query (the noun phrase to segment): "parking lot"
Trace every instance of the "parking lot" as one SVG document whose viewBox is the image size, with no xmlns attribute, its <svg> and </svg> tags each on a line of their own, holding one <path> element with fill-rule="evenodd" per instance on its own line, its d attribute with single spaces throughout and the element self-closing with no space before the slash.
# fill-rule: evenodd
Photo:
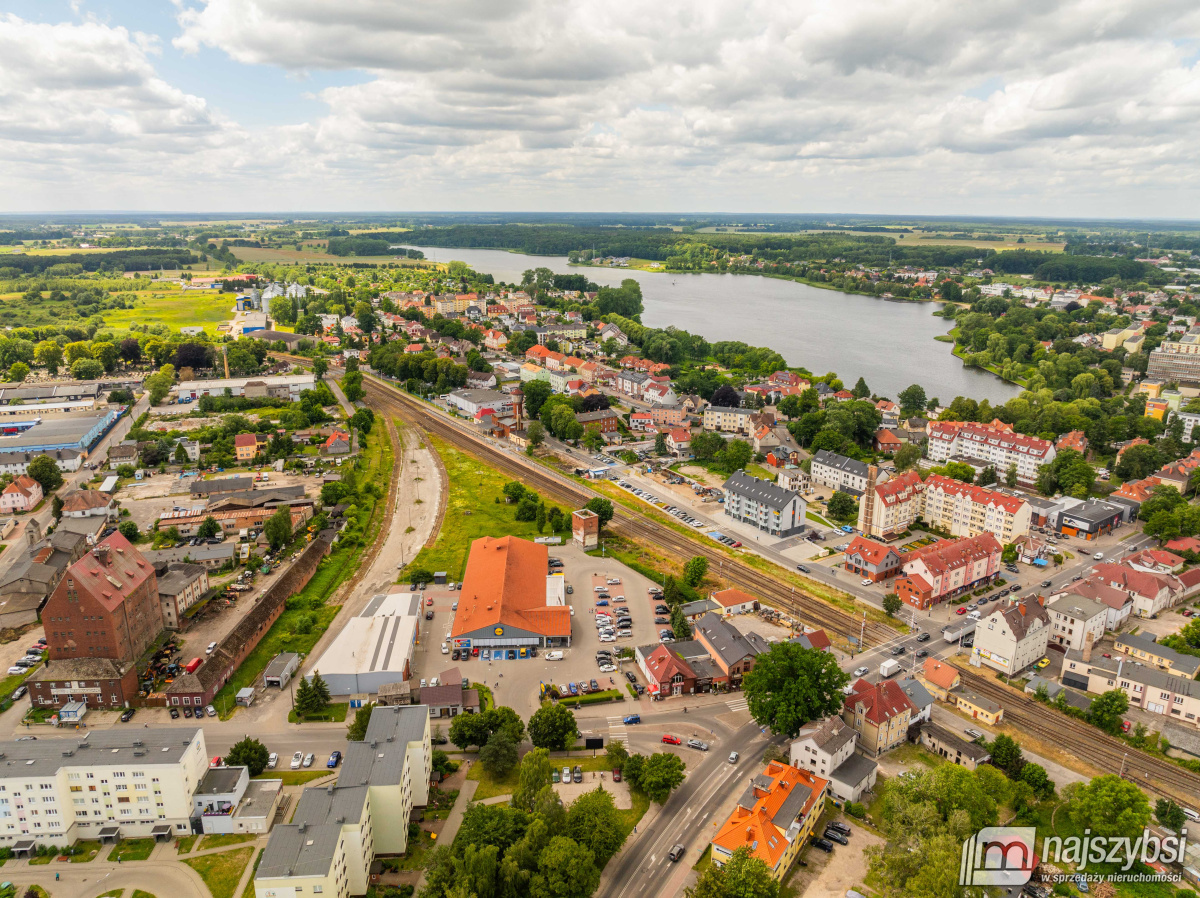
<svg viewBox="0 0 1200 898">
<path fill-rule="evenodd" d="M 425 614 L 433 611 L 433 620 L 422 620 L 421 637 L 414 656 L 412 685 L 419 686 L 420 677 L 428 679 L 453 666 L 459 667 L 464 677 L 492 688 L 497 704 L 510 706 L 526 717 L 539 707 L 542 684 L 566 685 L 583 683 L 589 685 L 594 678 L 601 689 L 624 688 L 626 671 L 633 671 L 638 682 L 645 683 L 632 661 L 614 659 L 615 670 L 602 673 L 596 659 L 597 650 L 606 649 L 616 655 L 618 650 L 660 641 L 657 633 L 662 627 L 654 623 L 654 602 L 650 601 L 649 588 L 656 584 L 613 559 L 591 558 L 576 544 L 549 547 L 551 557 L 560 559 L 568 591 L 566 598 L 573 611 L 571 646 L 561 650 L 561 659 L 555 660 L 555 652 L 538 649 L 535 657 L 520 659 L 473 657 L 453 661 L 452 648 L 444 656 L 440 649 L 453 625 L 454 603 L 463 597 L 463 592 L 429 588 L 424 595 L 434 599 L 433 605 L 422 604 Z M 616 622 L 616 609 L 626 609 L 632 620 L 627 637 L 614 634 L 610 641 L 602 642 L 596 624 L 596 611 L 610 612 Z M 597 598 L 596 586 L 606 587 L 609 599 Z M 620 579 L 620 584 L 608 584 L 609 579 Z M 607 601 L 608 605 L 595 605 L 599 601 Z"/>
</svg>

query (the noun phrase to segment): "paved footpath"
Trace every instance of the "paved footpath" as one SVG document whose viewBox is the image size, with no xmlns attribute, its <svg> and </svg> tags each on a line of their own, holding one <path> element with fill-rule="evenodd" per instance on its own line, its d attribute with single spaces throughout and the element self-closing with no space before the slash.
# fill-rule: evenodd
<svg viewBox="0 0 1200 898">
<path fill-rule="evenodd" d="M 459 794 L 438 838 L 438 844 L 448 845 L 452 844 L 463 819 L 465 812 L 473 797 L 478 786 L 478 781 L 466 779 L 460 789 Z M 425 884 L 425 873 L 423 870 L 415 888 L 415 893 L 419 893 Z M 512 796 L 503 796 L 503 800 L 507 800 Z"/>
</svg>

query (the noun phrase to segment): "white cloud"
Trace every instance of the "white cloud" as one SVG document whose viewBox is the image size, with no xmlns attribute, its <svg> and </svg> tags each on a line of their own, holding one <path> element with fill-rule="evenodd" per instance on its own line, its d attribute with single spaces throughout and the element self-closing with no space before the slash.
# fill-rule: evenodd
<svg viewBox="0 0 1200 898">
<path fill-rule="evenodd" d="M 170 52 L 217 48 L 237 64 L 272 66 L 297 75 L 317 71 L 361 73 L 361 83 L 318 91 L 327 113 L 285 129 L 224 121 L 203 102 L 164 83 L 153 71 L 154 39 L 97 24 L 42 26 L 0 18 L 0 158 L 70 182 L 80 159 L 136 169 L 183 207 L 358 208 L 729 209 L 1193 216 L 1199 177 L 1200 79 L 1195 60 L 1200 12 L 1192 0 L 1069 0 L 1063 3 L 1011 0 L 974 4 L 953 0 L 749 0 L 738 5 L 712 0 L 512 0 L 443 0 L 433 4 L 379 0 L 177 0 L 180 31 Z M 205 174 L 206 197 L 177 181 L 191 166 Z M 61 192 L 47 191 L 47 204 L 64 205 Z"/>
</svg>

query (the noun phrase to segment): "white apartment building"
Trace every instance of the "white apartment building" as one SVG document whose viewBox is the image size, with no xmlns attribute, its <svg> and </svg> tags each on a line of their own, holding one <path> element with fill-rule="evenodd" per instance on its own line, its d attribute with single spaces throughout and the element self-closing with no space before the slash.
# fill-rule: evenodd
<svg viewBox="0 0 1200 898">
<path fill-rule="evenodd" d="M 773 483 L 749 476 L 743 471 L 736 471 L 724 484 L 725 497 L 724 512 L 727 517 L 749 524 L 763 531 L 779 537 L 789 536 L 803 530 L 806 525 L 806 512 L 807 504 L 802 497 Z"/>
<path fill-rule="evenodd" d="M 790 748 L 790 765 L 829 780 L 832 793 L 842 801 L 857 801 L 863 792 L 875 787 L 878 763 L 855 753 L 859 733 L 837 716 L 809 723 L 799 731 Z"/>
<path fill-rule="evenodd" d="M 861 494 L 866 490 L 869 473 L 868 464 L 825 450 L 820 450 L 812 456 L 810 473 L 813 482 L 832 489 Z"/>
<path fill-rule="evenodd" d="M 1050 641 L 1072 650 L 1083 651 L 1088 633 L 1092 635 L 1092 645 L 1098 644 L 1104 633 L 1108 612 L 1108 606 L 1078 595 L 1065 594 L 1046 608 L 1051 620 Z"/>
<path fill-rule="evenodd" d="M 704 409 L 702 422 L 705 429 L 723 432 L 747 434 L 751 432 L 752 426 L 751 418 L 757 413 L 753 410 L 749 409 L 713 406 L 710 405 Z"/>
<path fill-rule="evenodd" d="M 1019 482 L 1029 484 L 1036 483 L 1039 467 L 1052 462 L 1057 453 L 1052 442 L 1012 432 L 1001 427 L 970 422 L 934 422 L 929 425 L 929 435 L 926 452 L 929 459 L 939 463 L 958 457 L 984 463 L 994 468 L 998 476 L 1003 478 L 1011 466 L 1015 465 Z"/>
<path fill-rule="evenodd" d="M 971 660 L 976 666 L 983 664 L 1010 676 L 1029 667 L 1045 656 L 1051 631 L 1051 619 L 1038 596 L 1013 601 L 1005 607 L 995 609 L 976 626 L 974 647 Z"/>
<path fill-rule="evenodd" d="M 369 873 L 376 854 L 403 854 L 407 848 L 408 827 L 413 807 L 427 804 L 432 759 L 429 708 L 423 705 L 375 707 L 363 742 L 350 742 L 336 785 L 305 789 L 291 823 L 274 827 L 254 879 L 255 898 L 306 898 L 310 893 L 335 898 L 365 894 L 369 883 Z"/>
<path fill-rule="evenodd" d="M 1184 722 L 1193 727 L 1200 725 L 1200 682 L 1132 662 L 1124 658 L 1097 658 L 1092 661 L 1083 661 L 1080 653 L 1071 651 L 1066 654 L 1061 679 L 1063 685 L 1097 694 L 1118 688 L 1128 696 L 1131 709 L 1135 707 Z"/>
<path fill-rule="evenodd" d="M 928 523 L 948 531 L 955 536 L 974 536 L 983 532 L 990 532 L 1004 545 L 1028 533 L 1032 515 L 1030 503 L 1021 498 L 963 482 L 940 475 L 929 475 L 924 484 L 922 518 Z"/>
<path fill-rule="evenodd" d="M 20 857 L 39 845 L 71 845 L 80 839 L 110 841 L 120 838 L 147 838 L 166 839 L 191 832 L 192 795 L 208 769 L 209 761 L 202 729 L 143 729 L 131 730 L 92 730 L 83 738 L 3 742 L 0 747 L 4 762 L 0 770 L 0 846 L 10 847 Z"/>
</svg>

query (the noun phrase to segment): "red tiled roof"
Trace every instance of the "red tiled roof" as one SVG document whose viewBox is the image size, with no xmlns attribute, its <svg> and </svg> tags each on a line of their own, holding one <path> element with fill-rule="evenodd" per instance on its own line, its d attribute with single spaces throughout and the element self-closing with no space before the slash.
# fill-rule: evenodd
<svg viewBox="0 0 1200 898">
<path fill-rule="evenodd" d="M 1034 437 L 1013 433 L 1008 425 L 998 422 L 988 425 L 971 422 L 935 422 L 930 425 L 929 437 L 947 442 L 958 440 L 965 442 L 964 451 L 969 451 L 970 444 L 988 444 L 1035 457 L 1045 456 L 1052 447 L 1050 442 Z"/>
<path fill-rule="evenodd" d="M 960 675 L 958 669 L 953 666 L 935 658 L 925 658 L 923 674 L 926 681 L 932 683 L 940 688 L 948 690 L 954 686 Z"/>
<path fill-rule="evenodd" d="M 154 577 L 154 568 L 120 533 L 113 533 L 99 544 L 98 549 L 107 549 L 106 562 L 94 552 L 87 553 L 68 569 L 67 577 L 73 578 L 79 588 L 87 591 L 109 611 L 114 610 L 147 579 Z"/>
<path fill-rule="evenodd" d="M 1183 537 L 1167 542 L 1165 545 L 1166 549 L 1176 552 L 1187 551 L 1200 552 L 1200 539 L 1193 537 Z"/>
<path fill-rule="evenodd" d="M 846 699 L 846 705 L 854 710 L 861 703 L 864 707 L 864 715 L 867 720 L 878 725 L 883 724 L 907 710 L 911 713 L 915 711 L 915 707 L 898 683 L 893 680 L 885 680 L 875 684 L 870 683 L 864 679 L 859 679 L 854 685 L 854 692 Z"/>
<path fill-rule="evenodd" d="M 845 556 L 857 555 L 870 565 L 876 566 L 882 563 L 888 554 L 894 551 L 888 546 L 860 535 L 854 538 L 845 551 Z"/>
<path fill-rule="evenodd" d="M 729 607 L 757 601 L 754 597 L 736 588 L 730 588 L 712 593 L 711 598 L 720 604 L 724 607 Z"/>
<path fill-rule="evenodd" d="M 1152 599 L 1164 588 L 1173 590 L 1181 587 L 1179 579 L 1171 575 L 1139 570 L 1129 567 L 1124 564 L 1103 563 L 1096 565 L 1093 569 L 1098 576 L 1111 585 Z"/>
<path fill-rule="evenodd" d="M 882 483 L 876 485 L 875 490 L 877 499 L 889 507 L 900 501 L 907 501 L 917 494 L 923 491 L 925 487 L 918 472 L 914 469 L 900 474 Z"/>
<path fill-rule="evenodd" d="M 1023 499 L 933 473 L 925 482 L 925 490 L 937 490 L 955 496 L 968 496 L 974 503 L 984 505 L 993 505 L 1004 509 L 1011 514 L 1016 514 L 1025 503 Z"/>
<path fill-rule="evenodd" d="M 667 682 L 678 673 L 686 679 L 695 679 L 695 673 L 684 660 L 670 651 L 665 645 L 661 645 L 645 658 L 645 665 L 658 683 Z"/>
<path fill-rule="evenodd" d="M 1003 549 L 991 532 L 984 532 L 973 537 L 940 541 L 931 545 L 914 550 L 903 557 L 904 564 L 919 560 L 933 573 L 943 573 L 973 562 L 981 557 L 1000 553 Z"/>
</svg>

